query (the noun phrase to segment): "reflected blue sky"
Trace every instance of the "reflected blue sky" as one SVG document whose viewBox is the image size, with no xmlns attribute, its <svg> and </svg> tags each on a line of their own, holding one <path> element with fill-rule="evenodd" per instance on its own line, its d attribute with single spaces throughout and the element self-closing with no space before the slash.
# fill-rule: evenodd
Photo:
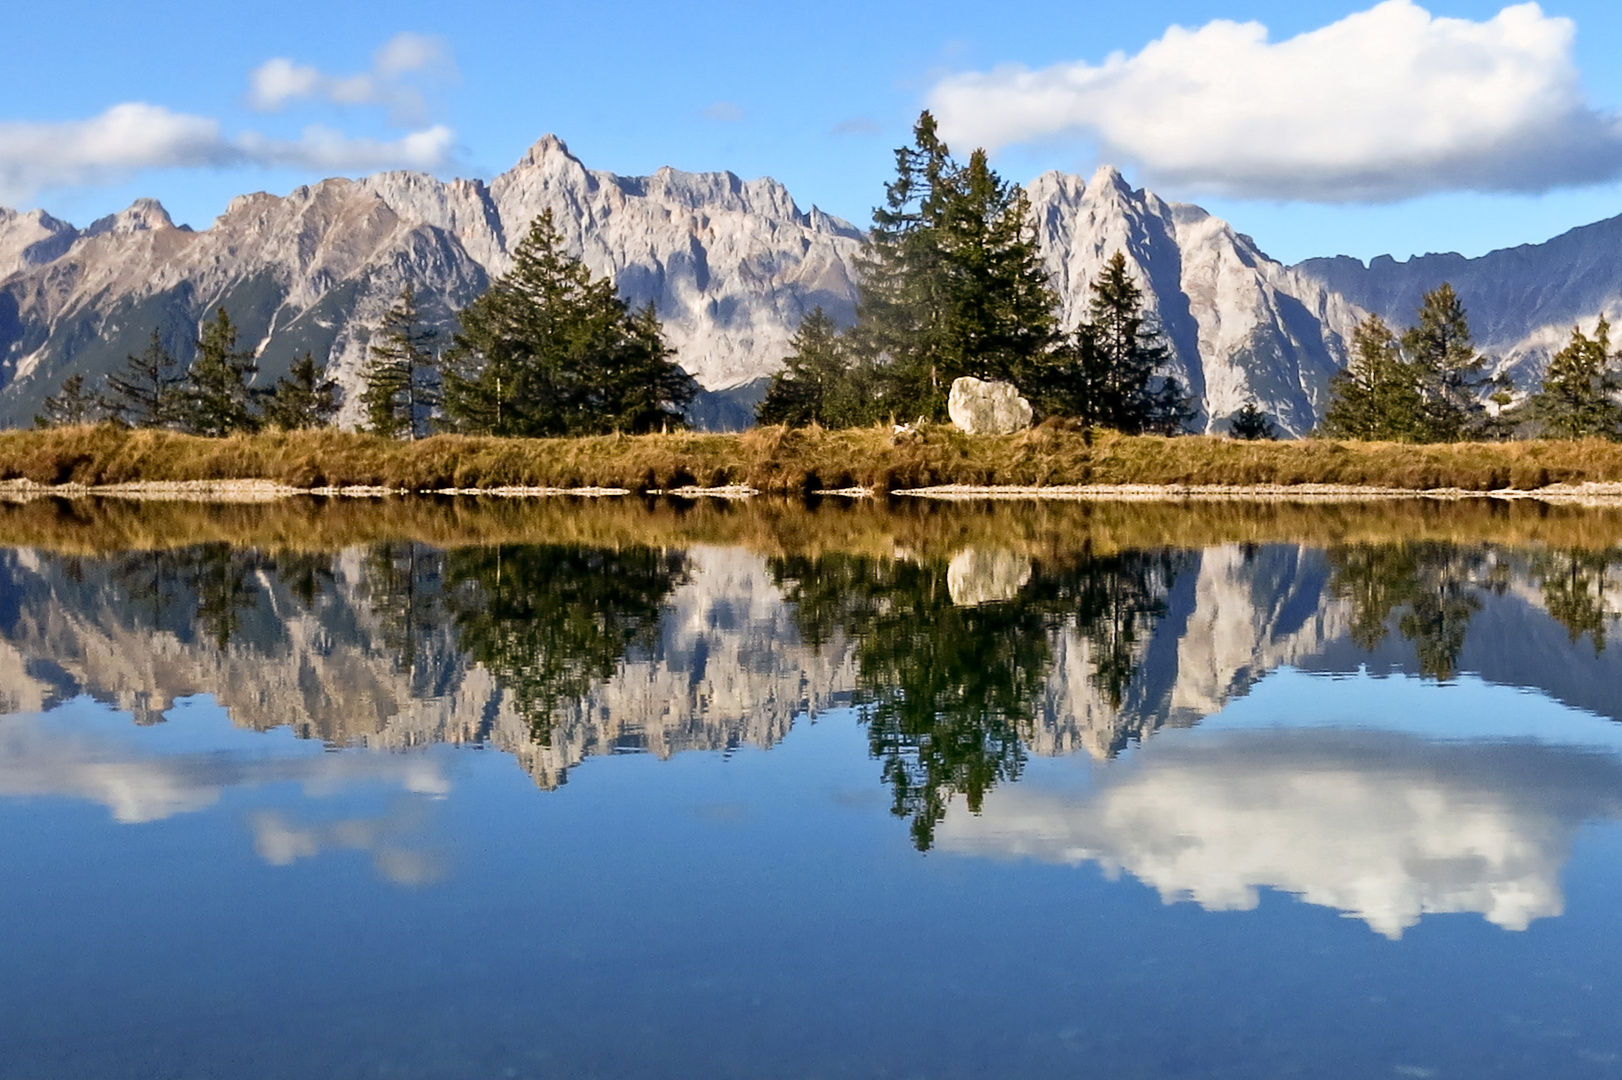
<svg viewBox="0 0 1622 1080">
<path fill-rule="evenodd" d="M 880 670 L 841 632 L 824 638 L 752 556 L 695 549 L 663 597 L 660 618 L 547 729 L 507 726 L 498 677 L 432 635 L 390 711 L 370 704 L 373 727 L 319 740 L 303 717 L 329 669 L 386 690 L 393 669 L 377 599 L 350 604 L 343 561 L 318 603 L 286 604 L 267 570 L 236 640 L 186 640 L 178 616 L 122 623 L 93 565 L 54 578 L 47 559 L 12 573 L 4 646 L 39 687 L 93 689 L 0 718 L 0 1077 L 958 1077 L 1613 1076 L 1622 1058 L 1614 1011 L 1622 996 L 1622 726 L 1570 702 L 1596 700 L 1613 653 L 1551 621 L 1525 578 L 1483 593 L 1449 679 L 1422 674 L 1398 625 L 1371 649 L 1354 647 L 1322 553 L 1282 548 L 1185 554 L 1136 576 L 1130 558 L 1078 575 L 1035 565 L 1014 601 L 964 584 L 883 593 L 882 613 L 928 593 L 939 625 L 892 646 Z M 941 656 L 940 641 L 1002 641 L 1034 624 L 1048 637 L 1041 674 L 985 700 L 1028 707 L 1018 767 L 987 789 L 977 814 L 952 782 L 927 852 L 896 813 L 892 758 L 874 741 L 875 675 Z M 1010 603 L 1052 609 L 1143 582 L 1124 650 L 1079 622 L 1011 621 Z M 160 657 L 191 692 L 138 711 L 128 657 Z M 1541 649 L 1543 685 L 1516 684 L 1514 663 Z M 1130 659 L 1124 682 L 1095 678 L 1110 655 Z M 889 580 L 848 578 L 827 599 Z M 568 772 L 535 767 L 552 753 Z"/>
</svg>

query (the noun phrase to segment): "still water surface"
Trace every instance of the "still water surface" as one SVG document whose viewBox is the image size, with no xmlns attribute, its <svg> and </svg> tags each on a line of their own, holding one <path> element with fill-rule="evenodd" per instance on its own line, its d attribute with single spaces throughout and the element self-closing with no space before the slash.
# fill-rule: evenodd
<svg viewBox="0 0 1622 1080">
<path fill-rule="evenodd" d="M 963 510 L 890 529 L 829 517 L 774 528 L 623 531 L 597 543 L 549 526 L 525 544 L 396 537 L 336 545 L 282 528 L 200 543 L 138 538 L 128 519 L 108 545 L 63 540 L 66 517 L 0 555 L 0 1077 L 1617 1077 L 1622 1068 L 1622 648 L 1622 531 L 1613 523 L 1504 528 L 1442 541 L 1415 527 L 1314 529 L 1223 525 L 1242 542 L 1171 515 L 1153 529 L 1022 527 L 1018 510 Z"/>
</svg>

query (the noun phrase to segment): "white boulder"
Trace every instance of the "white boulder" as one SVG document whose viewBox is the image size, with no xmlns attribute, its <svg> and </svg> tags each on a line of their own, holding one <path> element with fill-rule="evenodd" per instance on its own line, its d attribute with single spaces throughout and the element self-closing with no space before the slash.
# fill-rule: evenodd
<svg viewBox="0 0 1622 1080">
<path fill-rule="evenodd" d="M 969 376 L 954 380 L 948 399 L 948 413 L 953 424 L 968 434 L 1005 435 L 1030 428 L 1033 418 L 1033 411 L 1028 401 L 1019 395 L 1017 388 L 1010 383 L 983 381 Z"/>
</svg>

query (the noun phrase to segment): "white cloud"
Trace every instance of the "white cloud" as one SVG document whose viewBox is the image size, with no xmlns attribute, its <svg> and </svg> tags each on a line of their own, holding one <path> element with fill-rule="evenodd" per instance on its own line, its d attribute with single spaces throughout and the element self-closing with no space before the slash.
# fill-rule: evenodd
<svg viewBox="0 0 1622 1080">
<path fill-rule="evenodd" d="M 1442 190 L 1534 191 L 1606 180 L 1622 172 L 1622 122 L 1587 103 L 1571 52 L 1576 29 L 1570 19 L 1546 16 L 1535 2 L 1508 7 L 1486 22 L 1434 17 L 1408 0 L 1388 0 L 1328 26 L 1275 44 L 1262 24 L 1219 20 L 1193 30 L 1175 26 L 1134 56 L 1116 53 L 1097 66 L 1078 61 L 1034 71 L 1017 66 L 951 76 L 936 84 L 929 101 L 949 142 L 995 149 L 1017 143 L 1072 138 L 1090 141 L 1104 158 L 1137 165 L 1147 181 L 1234 196 L 1316 201 L 1387 201 Z"/>
<path fill-rule="evenodd" d="M 455 78 L 456 67 L 448 46 L 441 39 L 403 32 L 388 41 L 375 54 L 370 72 L 348 75 L 331 75 L 284 57 L 270 59 L 250 74 L 249 105 L 258 111 L 275 112 L 298 100 L 315 99 L 342 106 L 386 106 L 393 122 L 407 126 L 420 124 L 427 111 L 422 90 L 410 80 L 419 77 L 442 79 Z"/>
<path fill-rule="evenodd" d="M 332 172 L 367 172 L 390 168 L 439 169 L 452 161 L 455 136 L 450 128 L 435 125 L 392 140 L 351 138 L 325 127 L 308 127 L 298 139 L 273 139 L 251 132 L 227 137 L 216 119 L 180 113 L 146 103 L 124 103 L 90 119 L 52 122 L 0 121 L 0 205 L 17 205 L 48 189 L 115 183 L 147 169 L 214 167 L 289 167 Z"/>
</svg>

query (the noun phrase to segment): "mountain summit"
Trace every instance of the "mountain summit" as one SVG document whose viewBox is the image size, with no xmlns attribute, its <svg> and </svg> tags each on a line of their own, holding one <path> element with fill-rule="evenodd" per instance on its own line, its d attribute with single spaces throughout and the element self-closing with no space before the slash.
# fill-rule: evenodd
<svg viewBox="0 0 1622 1080">
<path fill-rule="evenodd" d="M 369 331 L 408 281 L 428 318 L 442 324 L 510 266 L 510 253 L 534 217 L 549 208 L 568 243 L 596 274 L 613 276 L 628 303 L 655 303 L 679 362 L 709 391 L 744 393 L 778 368 L 801 317 L 818 305 L 843 324 L 854 319 L 856 267 L 863 231 L 814 207 L 806 212 L 776 180 L 664 169 L 643 178 L 590 170 L 550 134 L 490 184 L 400 171 L 302 186 L 284 196 L 240 195 L 206 231 L 177 227 L 157 201 L 147 199 L 81 230 L 41 212 L 0 211 L 0 423 L 25 424 L 68 375 L 111 372 L 158 327 L 183 361 L 200 322 L 222 304 L 260 352 L 260 383 L 270 384 L 306 349 L 331 362 L 349 402 L 339 421 L 352 424 Z M 1408 261 L 1313 260 L 1291 268 L 1270 259 L 1247 237 L 1196 206 L 1166 202 L 1105 165 L 1087 180 L 1053 171 L 1028 186 L 1039 238 L 1066 327 L 1086 315 L 1090 281 L 1115 250 L 1124 251 L 1174 351 L 1173 371 L 1195 394 L 1200 428 L 1222 431 L 1230 414 L 1254 400 L 1292 434 L 1310 431 L 1322 416 L 1331 375 L 1343 365 L 1352 327 L 1371 310 L 1400 325 L 1410 319 L 1421 292 L 1452 279 L 1498 365 L 1527 385 L 1573 322 L 1622 311 L 1622 218 L 1580 229 L 1549 243 L 1472 259 L 1439 255 Z"/>
</svg>

